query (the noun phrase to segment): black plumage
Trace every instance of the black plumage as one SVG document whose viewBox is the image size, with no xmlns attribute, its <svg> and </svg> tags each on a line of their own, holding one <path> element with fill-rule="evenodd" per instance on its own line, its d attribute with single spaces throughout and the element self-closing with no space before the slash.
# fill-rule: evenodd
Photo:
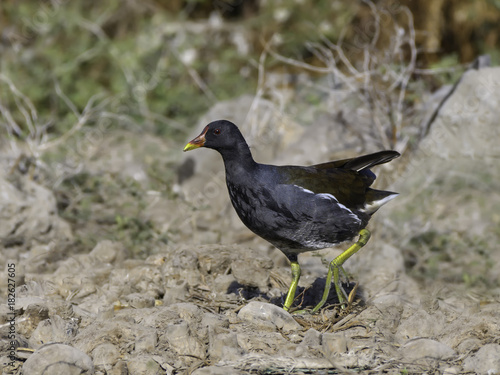
<svg viewBox="0 0 500 375">
<path fill-rule="evenodd" d="M 227 187 L 233 207 L 244 224 L 253 232 L 268 241 L 284 253 L 292 263 L 293 280 L 284 307 L 287 311 L 292 304 L 300 272 L 297 257 L 299 253 L 330 247 L 345 241 L 352 240 L 364 230 L 358 242 L 332 262 L 329 272 L 329 280 L 333 273 L 335 286 L 341 302 L 345 299 L 338 280 L 338 271 L 344 261 L 362 247 L 369 237 L 369 232 L 365 228 L 372 214 L 385 203 L 395 197 L 397 193 L 372 189 L 370 186 L 377 177 L 368 169 L 373 166 L 387 162 L 399 156 L 396 151 L 383 151 L 350 159 L 339 160 L 311 166 L 275 166 L 255 162 L 246 141 L 237 127 L 229 121 L 219 120 L 208 124 L 200 135 L 187 144 L 184 151 L 200 147 L 212 148 L 220 153 L 224 161 Z M 324 303 L 329 296 L 325 295 L 321 303 L 313 311 L 317 311 Z"/>
</svg>

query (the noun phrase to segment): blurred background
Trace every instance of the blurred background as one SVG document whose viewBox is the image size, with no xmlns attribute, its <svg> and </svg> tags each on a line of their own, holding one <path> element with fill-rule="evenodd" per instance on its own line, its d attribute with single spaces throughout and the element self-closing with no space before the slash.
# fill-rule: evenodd
<svg viewBox="0 0 500 375">
<path fill-rule="evenodd" d="M 306 73 L 312 82 L 328 73 L 328 59 L 334 59 L 340 71 L 347 72 L 351 67 L 330 48 L 330 44 L 341 46 L 346 59 L 358 70 L 365 61 L 366 51 L 392 54 L 390 62 L 383 55 L 369 68 L 390 69 L 407 62 L 416 54 L 410 81 L 421 81 L 429 90 L 454 81 L 460 68 L 482 54 L 490 54 L 494 62 L 499 60 L 500 4 L 497 0 L 471 1 L 464 0 L 414 1 L 342 1 L 270 0 L 112 1 L 93 3 L 78 1 L 18 1 L 4 0 L 0 9 L 0 26 L 2 135 L 18 138 L 51 138 L 69 131 L 75 123 L 74 112 L 94 108 L 94 112 L 107 112 L 113 126 L 136 128 L 181 140 L 200 115 L 216 102 L 246 93 L 254 94 L 258 88 L 259 68 L 286 76 L 279 84 L 293 86 L 297 75 Z M 36 108 L 36 119 L 31 118 L 36 131 L 28 126 L 16 103 L 19 97 L 11 95 L 12 83 Z M 87 119 L 85 126 L 95 126 L 97 113 Z M 408 37 L 413 39 L 415 51 L 411 51 Z M 394 45 L 394 37 L 399 36 L 401 45 Z"/>
</svg>

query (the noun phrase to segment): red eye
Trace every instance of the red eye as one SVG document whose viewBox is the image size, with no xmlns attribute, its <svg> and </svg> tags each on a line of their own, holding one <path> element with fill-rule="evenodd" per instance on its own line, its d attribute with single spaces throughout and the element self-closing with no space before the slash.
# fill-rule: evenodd
<svg viewBox="0 0 500 375">
<path fill-rule="evenodd" d="M 222 132 L 221 131 L 219 128 L 216 128 L 213 132 L 213 134 L 218 135 Z"/>
</svg>

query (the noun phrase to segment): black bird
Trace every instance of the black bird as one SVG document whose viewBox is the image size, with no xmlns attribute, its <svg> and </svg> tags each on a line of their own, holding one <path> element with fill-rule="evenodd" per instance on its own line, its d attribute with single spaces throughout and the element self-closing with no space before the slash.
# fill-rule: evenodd
<svg viewBox="0 0 500 375">
<path fill-rule="evenodd" d="M 284 253 L 291 262 L 292 280 L 283 308 L 288 311 L 293 303 L 300 275 L 300 267 L 298 263 L 298 254 L 305 252 L 331 247 L 342 242 L 352 240 L 359 235 L 357 242 L 330 263 L 324 294 L 319 304 L 313 309 L 313 313 L 318 311 L 325 303 L 329 294 L 332 276 L 339 301 L 343 307 L 347 297 L 339 283 L 339 272 L 344 262 L 366 244 L 371 234 L 365 228 L 372 214 L 384 204 L 397 196 L 394 192 L 375 190 L 370 188 L 376 177 L 368 168 L 387 162 L 401 155 L 395 151 L 383 151 L 350 159 L 339 160 L 311 166 L 278 166 L 256 163 L 243 136 L 235 124 L 225 120 L 213 121 L 205 127 L 200 135 L 185 145 L 184 152 L 201 147 L 213 148 L 221 154 L 225 167 L 227 187 L 232 204 L 243 223 L 252 231 L 272 244 Z"/>
</svg>

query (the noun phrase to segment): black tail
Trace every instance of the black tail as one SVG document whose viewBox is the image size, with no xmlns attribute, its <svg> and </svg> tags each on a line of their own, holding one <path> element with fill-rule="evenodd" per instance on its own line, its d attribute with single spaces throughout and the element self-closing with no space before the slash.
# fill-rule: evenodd
<svg viewBox="0 0 500 375">
<path fill-rule="evenodd" d="M 400 155 L 397 151 L 387 150 L 361 156 L 355 158 L 339 160 L 316 165 L 312 166 L 319 169 L 329 169 L 334 168 L 347 169 L 357 171 L 361 171 L 369 168 L 373 166 L 381 164 L 386 163 L 400 156 Z"/>
<path fill-rule="evenodd" d="M 381 164 L 386 163 L 400 156 L 398 152 L 390 150 L 386 151 L 382 151 L 354 158 L 348 161 L 342 168 L 347 169 L 359 171 L 369 168 L 373 166 Z"/>
<path fill-rule="evenodd" d="M 378 190 L 372 189 L 368 189 L 367 191 L 365 204 L 362 210 L 370 215 L 377 211 L 380 207 L 388 202 L 393 199 L 397 197 L 398 193 L 387 191 Z"/>
</svg>

